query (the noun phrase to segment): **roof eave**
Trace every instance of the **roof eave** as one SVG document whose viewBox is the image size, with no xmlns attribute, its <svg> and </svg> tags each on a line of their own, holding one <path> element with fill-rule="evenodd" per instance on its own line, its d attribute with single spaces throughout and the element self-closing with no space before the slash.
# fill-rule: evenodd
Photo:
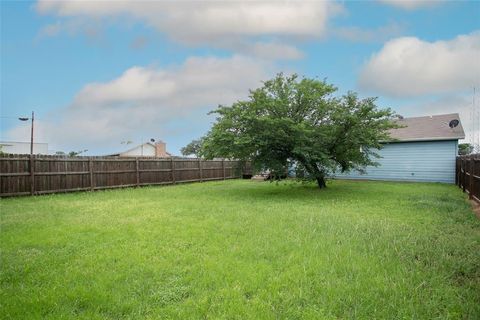
<svg viewBox="0 0 480 320">
<path fill-rule="evenodd" d="M 453 137 L 435 137 L 417 138 L 407 139 L 387 140 L 381 141 L 381 143 L 388 143 L 407 142 L 411 142 L 430 141 L 439 141 L 458 140 L 463 139 L 465 138 L 464 134 L 463 136 Z"/>
</svg>

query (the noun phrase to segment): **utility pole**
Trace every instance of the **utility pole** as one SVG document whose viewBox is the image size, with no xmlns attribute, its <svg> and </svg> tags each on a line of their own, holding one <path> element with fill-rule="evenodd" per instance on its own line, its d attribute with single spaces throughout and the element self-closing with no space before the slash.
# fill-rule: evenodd
<svg viewBox="0 0 480 320">
<path fill-rule="evenodd" d="M 476 102 L 476 88 L 474 85 L 473 90 L 472 102 L 471 113 L 471 127 L 472 125 L 470 132 L 470 142 L 473 148 L 472 153 L 479 153 L 480 151 L 480 112 L 477 107 Z"/>
<path fill-rule="evenodd" d="M 33 153 L 34 133 L 34 111 L 32 111 L 32 115 L 31 118 L 25 117 L 19 117 L 18 120 L 26 122 L 25 121 L 31 120 L 31 129 L 30 146 L 30 154 L 32 157 Z"/>
<path fill-rule="evenodd" d="M 33 151 L 34 135 L 34 111 L 32 111 L 31 124 L 31 133 L 30 150 L 30 155 L 33 155 Z"/>
<path fill-rule="evenodd" d="M 32 111 L 31 122 L 31 127 L 30 148 L 30 160 L 29 158 L 30 166 L 30 182 L 31 192 L 30 190 L 31 195 L 35 195 L 35 185 L 34 164 L 33 146 L 34 140 L 34 111 Z M 27 121 L 30 119 L 27 117 L 19 117 L 18 120 L 23 121 Z"/>
<path fill-rule="evenodd" d="M 473 133 L 473 137 L 474 153 L 479 153 L 480 151 L 480 112 L 477 107 L 476 94 L 476 87 L 474 87 L 473 90 L 473 112 L 474 124 L 472 130 Z"/>
</svg>

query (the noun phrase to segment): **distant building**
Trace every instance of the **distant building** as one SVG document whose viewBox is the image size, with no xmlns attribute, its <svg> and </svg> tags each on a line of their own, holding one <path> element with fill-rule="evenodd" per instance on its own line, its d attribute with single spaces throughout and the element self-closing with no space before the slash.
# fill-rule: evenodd
<svg viewBox="0 0 480 320">
<path fill-rule="evenodd" d="M 162 141 L 154 143 L 147 142 L 130 149 L 126 151 L 115 154 L 109 156 L 130 157 L 147 157 L 168 158 L 172 156 L 172 155 L 166 151 L 166 143 Z"/>
<path fill-rule="evenodd" d="M 0 141 L 0 147 L 1 147 L 0 151 L 4 153 L 15 154 L 30 154 L 30 142 L 3 141 Z M 48 154 L 48 143 L 33 143 L 33 154 Z"/>
</svg>

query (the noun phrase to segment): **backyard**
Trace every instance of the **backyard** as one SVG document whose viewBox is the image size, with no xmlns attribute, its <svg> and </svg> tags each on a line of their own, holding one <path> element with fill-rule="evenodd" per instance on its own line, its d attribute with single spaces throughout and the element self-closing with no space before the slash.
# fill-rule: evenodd
<svg viewBox="0 0 480 320">
<path fill-rule="evenodd" d="M 312 184 L 253 182 L 245 179 L 169 186 L 1 199 L 1 288 L 0 305 L 2 318 L 31 319 L 147 319 L 275 319 L 426 318 L 479 319 L 480 313 L 480 220 L 473 214 L 464 194 L 453 185 L 435 184 L 352 181 L 332 181 L 324 191 Z"/>
</svg>

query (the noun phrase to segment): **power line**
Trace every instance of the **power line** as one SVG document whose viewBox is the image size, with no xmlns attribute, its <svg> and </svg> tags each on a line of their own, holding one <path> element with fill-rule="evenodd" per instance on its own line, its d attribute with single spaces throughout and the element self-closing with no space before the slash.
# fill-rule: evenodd
<svg viewBox="0 0 480 320">
<path fill-rule="evenodd" d="M 10 119 L 19 120 L 21 118 L 25 119 L 26 118 L 30 119 L 30 117 L 28 116 L 0 116 L 0 119 Z M 35 120 L 42 120 L 42 118 L 39 118 L 35 117 Z"/>
<path fill-rule="evenodd" d="M 0 116 L 0 118 L 13 119 L 18 119 L 19 117 L 4 116 Z"/>
</svg>

